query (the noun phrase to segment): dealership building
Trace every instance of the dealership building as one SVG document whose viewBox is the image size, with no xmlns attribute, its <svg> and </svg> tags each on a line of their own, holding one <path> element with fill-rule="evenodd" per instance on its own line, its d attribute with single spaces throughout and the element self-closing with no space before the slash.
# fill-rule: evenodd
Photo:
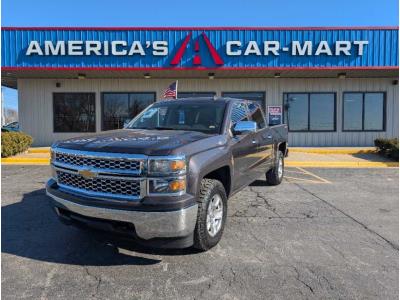
<svg viewBox="0 0 400 300">
<path fill-rule="evenodd" d="M 278 116 L 289 128 L 289 143 L 293 146 L 372 146 L 375 137 L 398 137 L 399 107 L 399 93 L 398 28 L 388 27 L 352 28 L 166 28 L 10 28 L 2 27 L 2 85 L 18 89 L 18 108 L 20 129 L 34 137 L 34 146 L 47 146 L 56 140 L 120 128 L 148 105 L 162 99 L 164 92 L 172 82 L 178 80 L 178 97 L 207 96 L 224 96 L 253 100 L 261 104 L 267 116 Z"/>
</svg>

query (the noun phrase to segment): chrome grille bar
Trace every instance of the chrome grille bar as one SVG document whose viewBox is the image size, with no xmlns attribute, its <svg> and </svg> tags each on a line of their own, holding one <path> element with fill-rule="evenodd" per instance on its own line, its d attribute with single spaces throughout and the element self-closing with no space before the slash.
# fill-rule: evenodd
<svg viewBox="0 0 400 300">
<path fill-rule="evenodd" d="M 145 170 L 147 160 L 145 155 L 136 155 L 121 153 L 115 153 L 93 152 L 54 148 L 52 155 L 52 163 L 56 166 L 64 168 L 80 169 L 81 168 L 90 168 L 100 173 L 135 175 L 142 175 Z"/>
</svg>

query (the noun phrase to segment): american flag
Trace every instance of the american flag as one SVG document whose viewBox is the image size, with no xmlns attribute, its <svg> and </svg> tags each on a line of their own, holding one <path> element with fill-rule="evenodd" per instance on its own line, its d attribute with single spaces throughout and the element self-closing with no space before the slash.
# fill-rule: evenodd
<svg viewBox="0 0 400 300">
<path fill-rule="evenodd" d="M 177 91 L 178 81 L 176 81 L 169 85 L 169 87 L 165 90 L 163 98 L 177 98 Z"/>
</svg>

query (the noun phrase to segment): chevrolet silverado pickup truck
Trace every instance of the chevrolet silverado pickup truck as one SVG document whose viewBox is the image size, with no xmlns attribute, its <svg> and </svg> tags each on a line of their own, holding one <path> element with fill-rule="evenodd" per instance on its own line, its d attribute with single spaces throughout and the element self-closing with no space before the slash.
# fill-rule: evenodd
<svg viewBox="0 0 400 300">
<path fill-rule="evenodd" d="M 251 101 L 217 97 L 179 99 L 157 102 L 147 108 L 126 125 L 124 129 L 109 131 L 97 135 L 74 138 L 54 143 L 51 148 L 51 162 L 52 176 L 46 184 L 46 191 L 60 220 L 67 224 L 98 229 L 127 237 L 152 247 L 179 248 L 194 247 L 204 251 L 214 246 L 220 241 L 227 218 L 228 198 L 264 175 L 267 185 L 277 185 L 281 183 L 284 171 L 284 158 L 287 154 L 287 125 L 267 126 L 261 106 Z"/>
</svg>

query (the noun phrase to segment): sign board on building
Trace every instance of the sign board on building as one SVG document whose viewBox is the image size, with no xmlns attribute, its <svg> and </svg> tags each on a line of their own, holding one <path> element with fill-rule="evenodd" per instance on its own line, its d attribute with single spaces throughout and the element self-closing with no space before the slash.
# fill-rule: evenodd
<svg viewBox="0 0 400 300">
<path fill-rule="evenodd" d="M 282 106 L 268 106 L 267 109 L 268 118 L 268 122 L 269 126 L 272 126 L 282 124 Z"/>
<path fill-rule="evenodd" d="M 283 29 L 275 28 L 12 28 L 2 27 L 2 67 L 35 68 L 93 68 L 110 69 L 114 68 L 127 69 L 178 69 L 209 68 L 230 69 L 317 68 L 339 68 L 398 67 L 398 55 L 391 52 L 397 51 L 398 37 L 398 29 L 392 28 L 287 28 Z"/>
</svg>

